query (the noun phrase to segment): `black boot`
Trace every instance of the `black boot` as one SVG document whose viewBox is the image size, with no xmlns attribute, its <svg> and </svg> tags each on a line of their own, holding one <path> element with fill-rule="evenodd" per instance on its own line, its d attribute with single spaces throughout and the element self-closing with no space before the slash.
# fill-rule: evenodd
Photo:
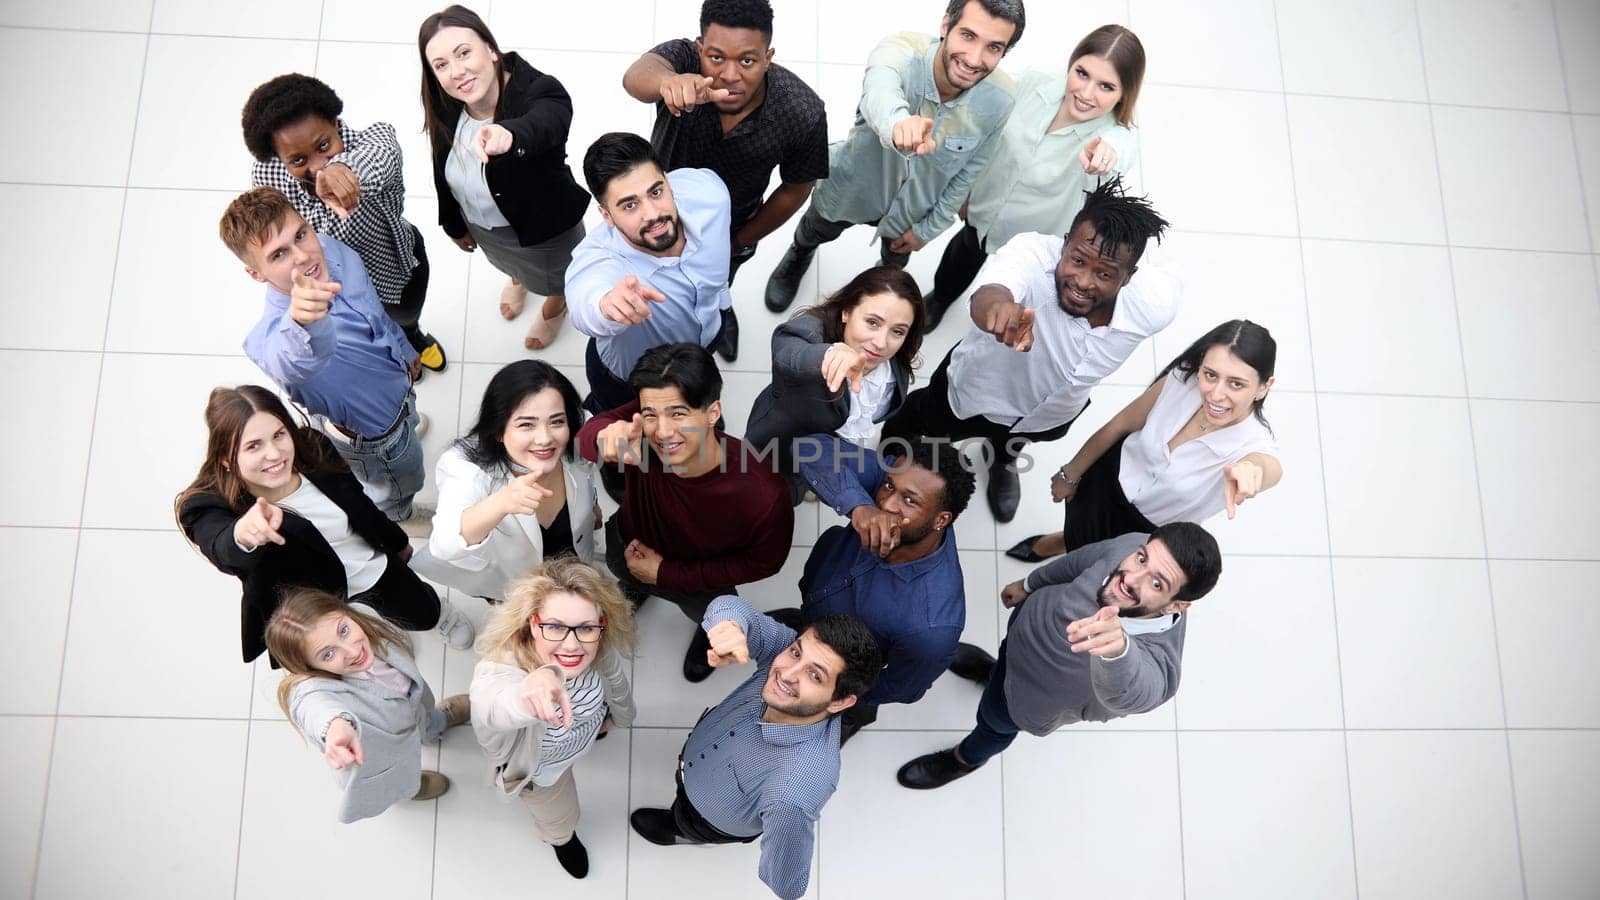
<svg viewBox="0 0 1600 900">
<path fill-rule="evenodd" d="M 995 658 L 982 648 L 963 642 L 958 645 L 958 651 L 955 658 L 948 667 L 948 671 L 960 677 L 985 686 L 989 683 L 996 663 Z"/>
<path fill-rule="evenodd" d="M 683 668 L 684 677 L 691 683 L 701 682 L 711 675 L 714 670 L 707 658 L 707 654 L 711 647 L 708 636 L 703 629 L 696 627 L 684 659 Z"/>
<path fill-rule="evenodd" d="M 1015 517 L 1020 501 L 1020 479 L 1013 465 L 1008 461 L 998 458 L 989 468 L 989 478 L 986 495 L 991 511 L 998 523 L 1008 523 Z"/>
<path fill-rule="evenodd" d="M 935 291 L 924 295 L 924 301 L 926 309 L 926 322 L 924 328 L 924 334 L 928 334 L 937 329 L 946 313 L 953 304 L 955 298 L 944 298 Z"/>
<path fill-rule="evenodd" d="M 802 249 L 792 243 L 772 273 L 765 290 L 765 305 L 771 312 L 780 313 L 788 309 L 796 297 L 801 279 L 809 267 L 816 252 L 816 247 Z"/>
<path fill-rule="evenodd" d="M 941 787 L 976 770 L 975 766 L 967 766 L 958 760 L 953 748 L 920 756 L 902 766 L 897 773 L 897 781 L 904 787 L 923 790 Z"/>
<path fill-rule="evenodd" d="M 738 355 L 739 333 L 739 325 L 734 309 L 730 308 L 721 311 L 722 326 L 720 332 L 710 348 L 714 352 L 720 355 L 729 363 L 736 362 Z"/>
<path fill-rule="evenodd" d="M 575 833 L 565 844 L 553 846 L 554 852 L 563 869 L 572 877 L 576 879 L 583 879 L 589 872 L 589 858 L 585 847 Z"/>
<path fill-rule="evenodd" d="M 668 809 L 642 807 L 634 810 L 630 816 L 630 824 L 634 831 L 647 840 L 657 845 L 668 846 L 690 842 L 683 838 L 676 825 L 673 812 Z"/>
</svg>

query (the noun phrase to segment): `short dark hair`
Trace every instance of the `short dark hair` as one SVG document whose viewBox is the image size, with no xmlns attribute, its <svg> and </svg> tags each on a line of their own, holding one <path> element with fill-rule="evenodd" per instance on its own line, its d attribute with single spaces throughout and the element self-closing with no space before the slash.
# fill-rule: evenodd
<svg viewBox="0 0 1600 900">
<path fill-rule="evenodd" d="M 246 147 L 255 159 L 264 162 L 277 156 L 273 136 L 276 131 L 314 115 L 336 124 L 343 108 L 343 102 L 329 86 L 317 78 L 297 73 L 291 73 L 276 77 L 256 87 L 246 100 L 241 115 L 241 126 Z"/>
<path fill-rule="evenodd" d="M 1023 0 L 949 0 L 946 10 L 946 17 L 949 21 L 949 27 L 954 27 L 958 22 L 967 2 L 977 2 L 983 10 L 991 16 L 1011 23 L 1015 26 L 1013 35 L 1007 45 L 1008 51 L 1020 41 L 1026 24 L 1026 18 Z"/>
<path fill-rule="evenodd" d="M 549 364 L 538 360 L 517 360 L 503 367 L 492 377 L 482 397 L 477 422 L 455 444 L 473 464 L 485 469 L 497 467 L 509 470 L 511 461 L 504 446 L 503 437 L 508 421 L 516 409 L 528 396 L 552 387 L 560 394 L 570 430 L 575 435 L 583 421 L 581 403 L 577 390 L 566 376 Z M 577 441 L 570 440 L 566 449 L 566 457 L 573 460 Z"/>
<path fill-rule="evenodd" d="M 837 676 L 832 700 L 838 700 L 853 695 L 859 698 L 871 690 L 876 684 L 883 665 L 883 657 L 876 638 L 864 623 L 849 614 L 834 613 L 818 617 L 808 628 L 818 640 L 839 655 L 845 664 L 844 670 Z"/>
<path fill-rule="evenodd" d="M 1158 527 L 1149 537 L 1149 542 L 1159 540 L 1172 556 L 1185 575 L 1185 586 L 1174 595 L 1174 600 L 1197 600 L 1209 593 L 1216 585 L 1222 570 L 1220 549 L 1214 537 L 1202 527 L 1190 522 L 1176 522 Z"/>
<path fill-rule="evenodd" d="M 611 132 L 602 135 L 591 144 L 584 156 L 583 171 L 587 186 L 592 196 L 603 206 L 605 202 L 604 195 L 612 180 L 631 171 L 644 163 L 653 163 L 665 173 L 665 168 L 647 140 L 635 134 L 623 132 Z"/>
<path fill-rule="evenodd" d="M 714 24 L 729 28 L 755 30 L 761 33 L 765 41 L 770 45 L 773 32 L 773 9 L 769 0 L 705 0 L 701 7 L 699 25 L 702 38 L 710 25 Z"/>
<path fill-rule="evenodd" d="M 645 389 L 677 388 L 690 406 L 703 410 L 719 399 L 722 387 L 722 377 L 712 354 L 699 345 L 687 341 L 654 347 L 640 357 L 629 376 L 628 383 L 636 394 Z"/>
<path fill-rule="evenodd" d="M 941 510 L 950 512 L 953 522 L 965 510 L 975 489 L 975 477 L 968 467 L 962 453 L 952 443 L 937 443 L 925 440 L 911 440 L 910 463 L 929 470 L 941 478 L 944 483 L 939 502 Z"/>
<path fill-rule="evenodd" d="M 1131 249 L 1130 265 L 1138 263 L 1151 237 L 1159 243 L 1164 230 L 1171 224 L 1155 211 L 1146 197 L 1125 196 L 1120 177 L 1104 182 L 1094 190 L 1086 192 L 1084 204 L 1071 222 L 1068 234 L 1086 220 L 1095 228 L 1099 252 L 1104 257 L 1115 257 L 1125 245 Z"/>
</svg>

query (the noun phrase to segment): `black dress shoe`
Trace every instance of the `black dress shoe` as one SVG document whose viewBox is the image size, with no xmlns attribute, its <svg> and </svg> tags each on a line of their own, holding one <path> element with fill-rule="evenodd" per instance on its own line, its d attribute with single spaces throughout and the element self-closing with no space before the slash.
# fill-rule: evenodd
<svg viewBox="0 0 1600 900">
<path fill-rule="evenodd" d="M 630 814 L 630 824 L 634 831 L 647 840 L 657 845 L 670 846 L 681 843 L 688 843 L 677 829 L 672 811 L 668 809 L 652 808 L 638 808 Z"/>
<path fill-rule="evenodd" d="M 1007 556 L 1028 563 L 1036 563 L 1045 561 L 1048 557 L 1042 556 L 1035 552 L 1034 548 L 1037 542 L 1042 539 L 1045 535 L 1040 534 L 1027 537 L 1010 548 L 1005 552 Z"/>
<path fill-rule="evenodd" d="M 788 607 L 769 611 L 767 615 L 776 621 L 797 632 L 803 631 L 802 622 L 802 614 L 800 608 Z"/>
<path fill-rule="evenodd" d="M 976 770 L 977 767 L 969 767 L 958 761 L 953 748 L 919 756 L 904 765 L 897 772 L 897 780 L 902 786 L 913 789 L 925 790 L 941 787 Z"/>
<path fill-rule="evenodd" d="M 556 856 L 563 869 L 571 876 L 576 879 L 583 879 L 589 872 L 589 859 L 586 849 L 575 832 L 567 843 L 553 847 Z"/>
<path fill-rule="evenodd" d="M 948 671 L 962 678 L 975 682 L 980 685 L 987 685 L 991 678 L 997 659 L 981 648 L 964 642 L 959 644 L 957 654 L 948 667 Z"/>
<path fill-rule="evenodd" d="M 947 311 L 953 304 L 953 298 L 947 299 L 935 293 L 931 292 L 923 296 L 926 310 L 926 321 L 923 334 L 930 333 L 937 329 Z"/>
<path fill-rule="evenodd" d="M 788 309 L 796 297 L 800 281 L 809 267 L 817 248 L 801 249 L 792 243 L 774 269 L 766 287 L 764 301 L 767 308 L 776 313 L 780 313 Z"/>
<path fill-rule="evenodd" d="M 1015 517 L 1020 501 L 1020 479 L 1015 469 L 1009 465 L 997 464 L 990 467 L 990 476 L 986 491 L 986 495 L 992 514 L 998 523 L 1008 523 Z"/>
<path fill-rule="evenodd" d="M 684 677 L 691 683 L 700 683 L 711 675 L 714 669 L 708 661 L 707 654 L 710 649 L 709 638 L 703 629 L 696 627 L 684 659 L 683 668 Z"/>
<path fill-rule="evenodd" d="M 730 308 L 721 311 L 721 330 L 711 348 L 716 353 L 722 356 L 727 362 L 732 363 L 736 361 L 738 356 L 739 332 L 738 321 L 734 310 Z"/>
</svg>

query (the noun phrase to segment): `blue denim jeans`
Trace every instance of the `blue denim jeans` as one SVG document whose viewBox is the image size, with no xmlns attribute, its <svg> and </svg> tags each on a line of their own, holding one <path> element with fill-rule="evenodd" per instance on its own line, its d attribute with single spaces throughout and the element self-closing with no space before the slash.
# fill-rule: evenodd
<svg viewBox="0 0 1600 900">
<path fill-rule="evenodd" d="M 424 486 L 425 476 L 423 448 L 416 432 L 419 422 L 415 393 L 409 391 L 406 400 L 406 417 L 403 424 L 387 437 L 380 440 L 357 439 L 348 442 L 337 438 L 333 441 L 339 452 L 363 487 L 364 491 L 387 517 L 394 521 L 401 521 L 411 516 L 414 496 Z"/>
<path fill-rule="evenodd" d="M 1003 641 L 991 677 L 982 694 L 976 716 L 976 727 L 959 745 L 959 757 L 970 766 L 979 766 L 1007 748 L 1015 739 L 1020 730 L 1009 715 L 1004 693 L 1004 681 L 1006 657 L 1005 646 Z"/>
</svg>

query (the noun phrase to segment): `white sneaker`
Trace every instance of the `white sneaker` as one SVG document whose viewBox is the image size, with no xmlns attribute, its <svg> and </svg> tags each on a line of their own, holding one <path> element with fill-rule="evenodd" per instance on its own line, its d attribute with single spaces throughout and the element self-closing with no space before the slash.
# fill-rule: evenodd
<svg viewBox="0 0 1600 900">
<path fill-rule="evenodd" d="M 428 431 L 430 422 L 428 415 L 425 413 L 418 412 L 418 423 L 415 429 L 415 433 L 418 439 L 425 437 Z"/>
<path fill-rule="evenodd" d="M 467 650 L 471 648 L 476 636 L 475 628 L 472 622 L 466 615 L 455 609 L 447 599 L 441 597 L 441 615 L 436 628 L 443 637 L 447 646 L 459 650 Z"/>
<path fill-rule="evenodd" d="M 414 504 L 412 513 L 410 517 L 397 523 L 409 537 L 426 540 L 430 537 L 432 528 L 432 520 L 435 514 L 435 509 L 418 504 Z"/>
</svg>

